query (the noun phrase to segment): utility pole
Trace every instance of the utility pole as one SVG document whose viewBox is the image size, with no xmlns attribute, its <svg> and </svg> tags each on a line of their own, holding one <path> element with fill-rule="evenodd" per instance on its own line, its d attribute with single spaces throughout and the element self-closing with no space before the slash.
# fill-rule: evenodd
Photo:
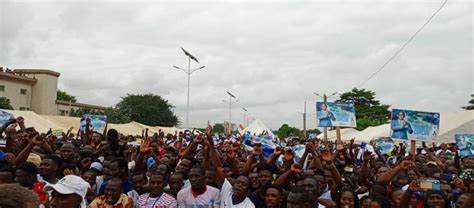
<svg viewBox="0 0 474 208">
<path fill-rule="evenodd" d="M 303 113 L 299 112 L 297 112 L 303 116 L 303 138 L 306 139 L 307 137 L 306 122 L 306 100 L 304 103 L 304 109 Z"/>
</svg>

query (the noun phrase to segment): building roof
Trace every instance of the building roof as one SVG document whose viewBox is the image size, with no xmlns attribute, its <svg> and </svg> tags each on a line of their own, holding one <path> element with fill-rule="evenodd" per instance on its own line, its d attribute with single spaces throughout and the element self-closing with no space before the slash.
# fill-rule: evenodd
<svg viewBox="0 0 474 208">
<path fill-rule="evenodd" d="M 16 81 L 25 83 L 33 85 L 36 84 L 37 80 L 33 78 L 31 78 L 17 74 L 16 74 L 13 72 L 1 72 L 0 70 L 0 79 Z"/>
<path fill-rule="evenodd" d="M 61 73 L 47 69 L 14 69 L 14 72 L 20 74 L 45 74 L 54 76 L 59 77 Z"/>
<path fill-rule="evenodd" d="M 95 109 L 104 110 L 108 108 L 108 107 L 101 106 L 95 105 L 86 104 L 82 103 L 73 102 L 58 100 L 56 100 L 56 104 L 66 105 L 68 106 L 70 105 L 76 107 L 86 108 Z"/>
</svg>

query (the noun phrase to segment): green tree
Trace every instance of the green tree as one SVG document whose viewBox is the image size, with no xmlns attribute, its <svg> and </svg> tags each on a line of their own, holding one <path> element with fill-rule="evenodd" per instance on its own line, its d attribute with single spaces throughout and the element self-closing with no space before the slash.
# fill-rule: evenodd
<svg viewBox="0 0 474 208">
<path fill-rule="evenodd" d="M 318 129 L 309 129 L 311 130 L 307 130 L 307 134 L 310 135 L 308 134 L 313 134 L 313 133 L 317 135 L 320 135 L 318 134 L 323 133 Z"/>
<path fill-rule="evenodd" d="M 376 126 L 387 123 L 389 122 L 391 113 L 388 109 L 391 106 L 382 104 L 377 100 L 375 98 L 375 93 L 369 90 L 353 88 L 350 92 L 346 92 L 340 95 L 340 99 L 335 102 L 345 102 L 343 103 L 351 102 L 355 104 L 356 117 L 357 121 L 357 130 L 363 130 L 370 126 Z"/>
<path fill-rule="evenodd" d="M 77 101 L 76 97 L 68 94 L 67 92 L 63 91 L 62 91 L 58 89 L 57 92 L 57 100 L 66 101 L 77 102 Z"/>
<path fill-rule="evenodd" d="M 302 135 L 301 130 L 295 127 L 291 127 L 287 124 L 284 124 L 278 129 L 277 134 L 279 138 L 283 138 L 289 136 L 291 134 L 295 135 L 296 136 L 300 136 Z"/>
<path fill-rule="evenodd" d="M 225 129 L 223 125 L 221 124 L 215 123 L 217 124 L 214 124 L 213 128 L 213 132 L 215 133 L 222 134 L 220 133 L 225 133 Z"/>
<path fill-rule="evenodd" d="M 118 112 L 134 121 L 147 125 L 154 126 L 167 126 L 169 127 L 178 125 L 179 121 L 177 116 L 173 113 L 171 109 L 172 105 L 169 102 L 158 95 L 149 94 L 139 95 L 129 94 L 125 97 L 122 97 L 122 100 L 115 106 Z"/>
<path fill-rule="evenodd" d="M 463 109 L 468 110 L 474 110 L 474 94 L 471 94 L 471 99 L 468 101 L 469 105 L 467 106 L 462 107 Z"/>
<path fill-rule="evenodd" d="M 12 107 L 9 99 L 5 97 L 0 97 L 0 109 L 14 110 L 13 109 L 13 107 Z"/>
</svg>

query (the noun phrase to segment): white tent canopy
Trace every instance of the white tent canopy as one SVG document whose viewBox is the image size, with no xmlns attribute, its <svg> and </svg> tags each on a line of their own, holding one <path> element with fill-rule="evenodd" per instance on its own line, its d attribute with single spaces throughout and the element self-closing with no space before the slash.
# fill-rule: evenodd
<svg viewBox="0 0 474 208">
<path fill-rule="evenodd" d="M 433 141 L 442 142 L 454 142 L 454 133 L 474 133 L 474 111 L 459 111 L 461 112 L 456 112 L 440 113 L 440 125 L 439 134 L 438 138 Z M 349 140 L 355 137 L 357 142 L 369 142 L 371 139 L 381 137 L 389 137 L 391 128 L 390 129 L 390 124 L 383 124 L 383 125 L 372 127 L 367 128 L 362 131 L 352 132 L 347 129 L 341 129 L 341 136 L 343 141 Z M 328 131 L 328 139 L 333 139 L 336 137 L 335 130 L 330 130 L 332 131 Z M 322 138 L 323 136 L 321 133 L 317 138 Z"/>
<path fill-rule="evenodd" d="M 26 127 L 35 127 L 36 130 L 42 133 L 46 132 L 50 129 L 61 129 L 66 132 L 70 127 L 74 127 L 72 133 L 76 133 L 80 126 L 80 118 L 76 117 L 59 116 L 43 115 L 39 115 L 31 111 L 5 110 L 14 115 L 15 118 L 20 116 L 24 118 Z M 120 133 L 127 135 L 141 135 L 142 130 L 148 128 L 150 135 L 160 130 L 167 134 L 173 134 L 177 131 L 183 131 L 180 129 L 175 127 L 171 127 L 149 126 L 136 122 L 131 122 L 124 124 L 117 124 L 109 123 L 108 126 L 109 129 L 116 129 Z"/>
<path fill-rule="evenodd" d="M 259 119 L 255 119 L 252 123 L 243 130 L 241 131 L 244 132 L 249 132 L 253 135 L 254 134 L 258 135 L 262 133 L 263 131 L 267 131 L 269 134 L 273 135 L 273 134 L 269 128 L 260 120 Z"/>
</svg>

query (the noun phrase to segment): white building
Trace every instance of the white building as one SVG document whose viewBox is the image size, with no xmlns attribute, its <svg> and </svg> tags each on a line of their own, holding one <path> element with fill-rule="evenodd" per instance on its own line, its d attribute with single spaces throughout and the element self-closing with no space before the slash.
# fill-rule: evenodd
<svg viewBox="0 0 474 208">
<path fill-rule="evenodd" d="M 85 104 L 65 101 L 57 100 L 58 80 L 60 73 L 54 71 L 41 69 L 16 69 L 8 72 L 1 70 L 0 73 L 0 97 L 5 97 L 9 99 L 14 110 L 30 110 L 42 115 L 69 115 L 69 113 L 72 109 L 77 110 L 81 108 L 88 108 L 96 110 L 104 110 L 106 107 Z"/>
</svg>

